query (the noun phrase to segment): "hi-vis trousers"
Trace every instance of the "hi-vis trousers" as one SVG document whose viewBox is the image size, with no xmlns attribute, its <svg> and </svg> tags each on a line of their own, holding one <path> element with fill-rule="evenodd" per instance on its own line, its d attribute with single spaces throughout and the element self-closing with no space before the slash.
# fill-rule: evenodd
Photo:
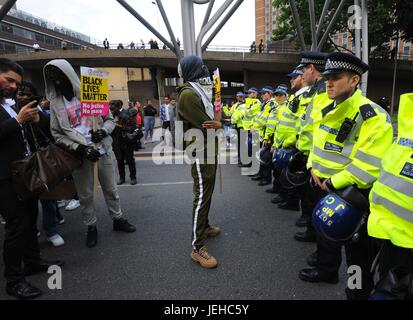
<svg viewBox="0 0 413 320">
<path fill-rule="evenodd" d="M 192 241 L 192 247 L 196 250 L 200 249 L 204 244 L 207 234 L 207 230 L 209 226 L 208 216 L 215 184 L 217 164 L 200 164 L 198 158 L 192 166 L 191 172 L 194 182 L 193 189 L 194 193 L 193 212 Z"/>
</svg>

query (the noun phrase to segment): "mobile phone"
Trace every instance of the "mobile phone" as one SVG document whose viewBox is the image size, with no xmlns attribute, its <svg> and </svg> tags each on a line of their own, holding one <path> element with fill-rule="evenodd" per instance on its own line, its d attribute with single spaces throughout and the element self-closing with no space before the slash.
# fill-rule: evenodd
<svg viewBox="0 0 413 320">
<path fill-rule="evenodd" d="M 40 104 L 41 100 L 41 97 L 39 96 L 31 96 L 30 98 L 30 102 L 34 101 L 38 102 L 32 107 L 34 108 L 38 108 L 36 107 Z"/>
</svg>

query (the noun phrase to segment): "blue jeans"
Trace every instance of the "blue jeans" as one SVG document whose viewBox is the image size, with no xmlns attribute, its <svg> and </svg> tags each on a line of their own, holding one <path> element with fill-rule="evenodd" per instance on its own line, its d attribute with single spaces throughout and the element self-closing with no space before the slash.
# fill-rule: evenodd
<svg viewBox="0 0 413 320">
<path fill-rule="evenodd" d="M 149 139 L 152 139 L 155 122 L 155 117 L 153 116 L 145 116 L 144 119 L 144 125 L 145 131 L 144 136 L 144 140 L 148 140 L 148 138 L 149 136 Z"/>
<path fill-rule="evenodd" d="M 58 234 L 58 223 L 57 218 L 59 214 L 60 217 L 60 213 L 58 213 L 57 201 L 53 200 L 41 200 L 43 219 L 43 229 L 45 232 L 47 237 L 50 237 L 54 235 Z"/>
</svg>

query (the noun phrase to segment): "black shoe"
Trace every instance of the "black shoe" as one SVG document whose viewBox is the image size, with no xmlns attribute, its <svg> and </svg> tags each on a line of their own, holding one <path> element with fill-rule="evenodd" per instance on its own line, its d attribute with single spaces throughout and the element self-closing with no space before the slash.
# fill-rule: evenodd
<svg viewBox="0 0 413 320">
<path fill-rule="evenodd" d="M 300 218 L 296 220 L 296 226 L 299 227 L 306 227 L 308 225 L 309 221 L 309 219 L 303 216 L 300 217 Z"/>
<path fill-rule="evenodd" d="M 13 284 L 7 284 L 6 289 L 8 295 L 13 296 L 19 299 L 25 300 L 26 299 L 33 299 L 40 296 L 43 292 L 41 290 L 33 286 L 25 280 L 22 280 L 18 282 Z"/>
<path fill-rule="evenodd" d="M 317 263 L 317 251 L 314 252 L 307 257 L 306 261 L 308 265 L 312 267 L 316 267 Z"/>
<path fill-rule="evenodd" d="M 248 175 L 248 177 L 253 178 L 253 177 L 257 177 L 259 175 L 257 174 L 251 174 L 253 175 Z"/>
<path fill-rule="evenodd" d="M 88 226 L 87 236 L 86 243 L 87 247 L 91 248 L 96 246 L 97 244 L 97 236 L 98 238 L 97 230 L 96 226 Z"/>
<path fill-rule="evenodd" d="M 134 232 L 136 231 L 136 227 L 130 224 L 127 220 L 123 218 L 118 218 L 120 219 L 113 220 L 113 230 L 115 231 Z"/>
<path fill-rule="evenodd" d="M 302 242 L 316 242 L 316 237 L 313 232 L 308 231 L 308 229 L 304 232 L 297 232 L 294 236 L 295 240 Z"/>
<path fill-rule="evenodd" d="M 240 162 L 238 162 L 238 167 L 242 167 L 243 164 Z"/>
<path fill-rule="evenodd" d="M 274 188 L 271 188 L 264 191 L 267 193 L 274 194 L 276 194 L 276 190 L 275 192 Z"/>
<path fill-rule="evenodd" d="M 125 183 L 125 179 L 120 179 L 117 183 L 117 185 L 121 185 Z"/>
<path fill-rule="evenodd" d="M 270 181 L 262 180 L 258 183 L 258 186 L 264 186 L 269 185 L 273 182 Z"/>
<path fill-rule="evenodd" d="M 332 284 L 337 284 L 339 280 L 338 278 L 338 274 L 337 273 L 332 275 L 326 275 L 322 274 L 318 268 L 309 268 L 307 269 L 302 269 L 299 274 L 299 278 L 304 281 L 313 282 L 324 282 Z"/>
<path fill-rule="evenodd" d="M 136 177 L 135 179 L 131 179 L 130 184 L 131 185 L 136 185 L 137 183 Z"/>
<path fill-rule="evenodd" d="M 275 204 L 281 203 L 284 203 L 285 202 L 285 198 L 279 195 L 277 196 L 270 201 Z"/>
<path fill-rule="evenodd" d="M 262 179 L 261 175 L 257 175 L 253 177 L 250 179 L 253 181 L 258 181 L 262 180 Z"/>
<path fill-rule="evenodd" d="M 298 203 L 296 202 L 287 202 L 289 201 L 282 203 L 278 205 L 278 208 L 285 210 L 298 211 L 300 211 L 300 208 Z"/>
<path fill-rule="evenodd" d="M 40 260 L 41 261 L 37 264 L 29 264 L 25 265 L 24 270 L 25 277 L 26 276 L 28 276 L 48 271 L 49 267 L 55 265 L 59 266 L 63 266 L 65 262 L 58 260 L 54 261 Z"/>
</svg>

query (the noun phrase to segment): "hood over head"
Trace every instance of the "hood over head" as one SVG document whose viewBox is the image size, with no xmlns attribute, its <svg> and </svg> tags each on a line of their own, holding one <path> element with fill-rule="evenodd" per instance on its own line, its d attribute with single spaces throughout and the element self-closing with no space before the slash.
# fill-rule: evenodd
<svg viewBox="0 0 413 320">
<path fill-rule="evenodd" d="M 43 70 L 43 74 L 45 82 L 45 90 L 47 99 L 53 104 L 56 99 L 62 96 L 61 90 L 59 90 L 59 86 L 69 86 L 69 83 L 72 87 L 73 95 L 79 99 L 80 99 L 80 80 L 74 69 L 71 64 L 67 61 L 63 59 L 56 59 L 49 62 L 44 66 Z"/>
<path fill-rule="evenodd" d="M 204 65 L 203 61 L 200 57 L 196 56 L 187 56 L 182 58 L 178 66 L 178 73 L 184 80 L 184 82 L 193 81 L 203 78 L 210 77 L 209 69 Z"/>
</svg>

